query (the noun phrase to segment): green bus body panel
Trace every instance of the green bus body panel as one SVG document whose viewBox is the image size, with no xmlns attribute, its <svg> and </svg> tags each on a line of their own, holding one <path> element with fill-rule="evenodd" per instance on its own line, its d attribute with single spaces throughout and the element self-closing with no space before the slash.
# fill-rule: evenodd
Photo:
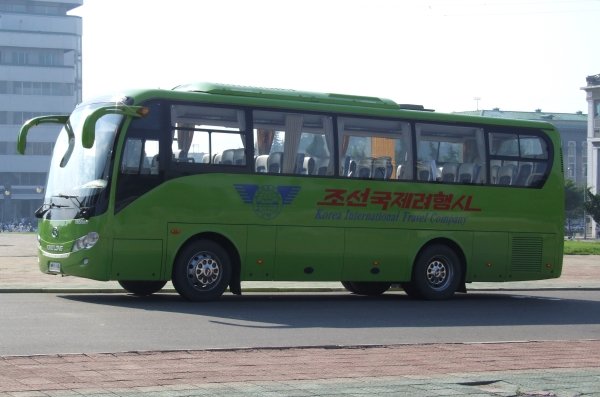
<svg viewBox="0 0 600 397">
<path fill-rule="evenodd" d="M 44 220 L 39 222 L 38 229 L 39 246 L 38 247 L 39 267 L 42 272 L 47 273 L 50 262 L 60 263 L 63 274 L 105 281 L 110 280 L 110 268 L 112 249 L 112 241 L 109 237 L 107 216 L 103 215 L 86 220 L 56 221 Z M 83 250 L 76 252 L 71 252 L 75 240 L 85 235 L 91 231 L 97 231 L 101 237 L 94 247 L 88 250 Z M 53 237 L 53 228 L 58 232 L 58 237 Z"/>
<path fill-rule="evenodd" d="M 345 233 L 344 265 L 341 280 L 350 281 L 409 280 L 412 261 L 409 255 L 414 244 L 412 231 L 399 229 L 349 228 Z"/>
<path fill-rule="evenodd" d="M 277 230 L 276 245 L 275 280 L 322 281 L 340 281 L 343 262 L 344 232 L 343 228 L 299 226 L 278 226 Z"/>
<path fill-rule="evenodd" d="M 163 245 L 163 241 L 159 239 L 119 239 L 115 238 L 113 241 L 113 253 L 111 271 L 111 279 L 120 280 L 157 280 L 162 279 Z"/>
<path fill-rule="evenodd" d="M 465 186 L 453 185 L 353 181 L 355 180 L 259 175 L 206 174 L 175 179 L 147 193 L 115 216 L 114 232 L 116 237 L 142 235 L 148 238 L 163 238 L 168 240 L 162 278 L 168 278 L 178 250 L 190 239 L 202 233 L 215 233 L 232 242 L 242 262 L 241 276 L 245 280 L 409 280 L 411 265 L 421 248 L 432 240 L 442 238 L 452 242 L 460 248 L 468 262 L 467 281 L 490 281 L 556 277 L 560 274 L 562 238 L 555 218 L 541 216 L 546 211 L 539 203 L 549 200 L 542 189 L 512 189 L 510 197 L 497 197 L 501 189 L 477 186 L 470 187 L 471 194 L 464 195 Z M 364 190 L 366 185 L 373 191 L 408 192 L 453 195 L 457 207 L 451 211 L 442 211 L 418 209 L 386 209 L 371 203 L 361 207 L 318 205 L 326 200 L 327 189 L 335 188 L 349 191 Z M 552 264 L 553 272 L 542 266 L 532 274 L 511 265 L 511 246 L 508 239 L 520 230 L 539 230 L 538 240 L 543 242 L 544 261 Z M 279 187 L 296 187 L 299 192 L 289 204 L 276 204 L 271 213 L 255 202 L 245 203 L 238 190 L 240 185 L 262 187 L 269 191 Z M 210 186 L 210 193 L 205 196 L 196 194 L 199 186 Z M 166 203 L 178 211 L 166 211 L 155 203 Z M 490 262 L 495 263 L 491 269 L 486 265 Z M 470 207 L 466 204 L 471 196 Z"/>
<path fill-rule="evenodd" d="M 277 228 L 269 226 L 249 225 L 247 228 L 247 243 L 246 254 L 241 276 L 245 280 L 272 280 L 274 276 L 276 244 L 276 238 Z"/>
<path fill-rule="evenodd" d="M 242 280 L 290 280 L 321 281 L 342 280 L 365 281 L 406 281 L 410 279 L 412 265 L 422 247 L 436 239 L 449 241 L 460 249 L 467 262 L 466 281 L 511 281 L 559 277 L 561 271 L 563 238 L 559 226 L 560 204 L 547 195 L 544 189 L 511 189 L 511 195 L 501 195 L 502 190 L 494 187 L 412 183 L 248 174 L 221 174 L 213 173 L 178 178 L 167 182 L 145 194 L 112 217 L 101 216 L 84 223 L 43 221 L 40 230 L 41 246 L 52 244 L 51 229 L 58 226 L 65 248 L 77 238 L 92 230 L 99 230 L 101 240 L 89 251 L 79 251 L 63 261 L 63 273 L 100 280 L 115 279 L 170 279 L 173 264 L 180 249 L 191 239 L 210 234 L 230 241 L 240 259 Z M 364 207 L 326 205 L 329 188 L 347 191 L 412 192 L 423 196 L 441 194 L 453 197 L 454 210 L 421 209 L 422 203 L 413 208 L 387 208 L 369 201 Z M 240 184 L 268 192 L 284 187 L 296 191 L 295 197 L 271 205 L 243 201 Z M 41 271 L 47 271 L 49 259 L 41 252 Z M 210 193 L 200 194 L 202 186 L 209 186 Z M 81 265 L 82 258 L 91 258 L 88 266 Z M 548 211 L 548 206 L 556 207 L 556 215 Z"/>
<path fill-rule="evenodd" d="M 475 232 L 473 236 L 474 241 L 473 250 L 473 256 L 467 274 L 467 279 L 474 281 L 507 281 L 508 273 L 507 275 L 509 261 L 508 232 Z"/>
</svg>

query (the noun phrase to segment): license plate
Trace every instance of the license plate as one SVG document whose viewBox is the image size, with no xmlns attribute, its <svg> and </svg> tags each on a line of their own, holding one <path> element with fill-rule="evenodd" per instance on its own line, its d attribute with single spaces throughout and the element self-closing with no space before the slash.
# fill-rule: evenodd
<svg viewBox="0 0 600 397">
<path fill-rule="evenodd" d="M 53 273 L 60 273 L 61 271 L 61 264 L 58 262 L 49 262 L 48 267 L 48 272 Z"/>
</svg>

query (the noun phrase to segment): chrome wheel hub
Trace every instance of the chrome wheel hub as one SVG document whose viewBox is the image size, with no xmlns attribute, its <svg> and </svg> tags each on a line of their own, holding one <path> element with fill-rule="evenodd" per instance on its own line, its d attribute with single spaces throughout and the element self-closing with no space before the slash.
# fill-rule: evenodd
<svg viewBox="0 0 600 397">
<path fill-rule="evenodd" d="M 450 268 L 448 267 L 446 263 L 438 259 L 436 259 L 431 261 L 427 267 L 426 271 L 427 279 L 429 284 L 432 288 L 437 289 L 444 288 L 447 283 L 449 279 Z"/>
<path fill-rule="evenodd" d="M 212 288 L 217 284 L 221 277 L 221 268 L 218 259 L 214 257 L 211 253 L 201 252 L 191 257 L 188 263 L 188 281 L 197 289 L 208 290 Z"/>
</svg>

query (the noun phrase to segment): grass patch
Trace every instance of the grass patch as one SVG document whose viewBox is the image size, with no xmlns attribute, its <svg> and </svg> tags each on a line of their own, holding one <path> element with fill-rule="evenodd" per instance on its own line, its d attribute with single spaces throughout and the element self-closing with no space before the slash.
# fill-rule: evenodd
<svg viewBox="0 0 600 397">
<path fill-rule="evenodd" d="M 564 243 L 564 255 L 600 255 L 600 242 L 592 241 L 576 241 L 566 240 Z"/>
</svg>

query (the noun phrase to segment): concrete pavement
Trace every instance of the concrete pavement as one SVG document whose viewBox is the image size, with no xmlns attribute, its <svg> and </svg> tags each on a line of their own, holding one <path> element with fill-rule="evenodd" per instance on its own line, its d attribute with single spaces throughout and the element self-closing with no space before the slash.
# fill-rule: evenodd
<svg viewBox="0 0 600 397">
<path fill-rule="evenodd" d="M 532 341 L 507 343 L 437 344 L 269 349 L 252 349 L 181 351 L 121 352 L 99 354 L 79 354 L 0 357 L 0 397 L 75 396 L 227 396 L 468 396 L 600 396 L 600 339 L 573 341 Z M 0 235 L 0 292 L 79 291 L 122 292 L 117 283 L 45 275 L 38 272 L 35 254 L 35 235 L 4 234 Z M 562 288 L 600 289 L 600 256 L 570 256 L 565 258 L 563 277 L 553 280 L 494 284 L 483 283 L 470 285 L 467 289 L 501 289 L 532 290 Z M 338 283 L 244 283 L 243 290 L 254 290 L 278 288 L 284 290 L 328 290 L 341 288 Z"/>
</svg>

